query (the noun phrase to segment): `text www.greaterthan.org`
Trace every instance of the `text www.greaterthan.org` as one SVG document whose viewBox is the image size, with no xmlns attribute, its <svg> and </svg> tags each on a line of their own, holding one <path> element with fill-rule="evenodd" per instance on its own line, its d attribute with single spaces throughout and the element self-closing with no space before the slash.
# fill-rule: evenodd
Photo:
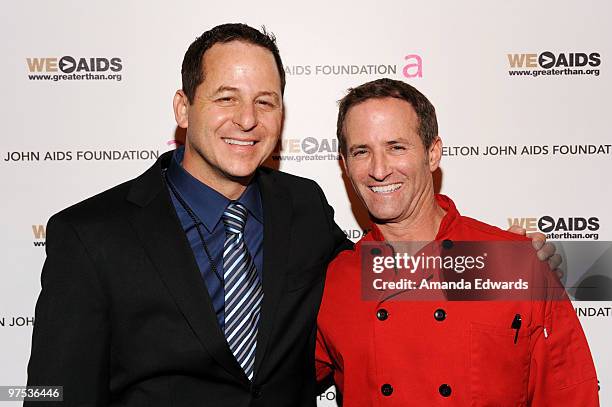
<svg viewBox="0 0 612 407">
<path fill-rule="evenodd" d="M 296 162 L 307 161 L 312 161 L 335 160 L 340 160 L 339 154 L 335 153 L 330 153 L 326 154 L 317 154 L 309 155 L 305 154 L 297 155 L 273 155 L 271 160 L 278 161 L 292 161 Z"/>
<path fill-rule="evenodd" d="M 599 76 L 601 70 L 597 69 L 577 69 L 566 68 L 562 69 L 552 69 L 530 70 L 509 70 L 508 73 L 511 76 L 530 76 L 534 77 L 543 76 L 553 76 L 570 75 L 568 76 L 577 75 L 588 75 Z"/>
<path fill-rule="evenodd" d="M 111 80 L 122 81 L 122 74 L 80 73 L 72 73 L 70 74 L 29 74 L 28 77 L 30 80 L 45 81 L 53 81 L 55 82 L 60 81 L 83 80 Z"/>
</svg>

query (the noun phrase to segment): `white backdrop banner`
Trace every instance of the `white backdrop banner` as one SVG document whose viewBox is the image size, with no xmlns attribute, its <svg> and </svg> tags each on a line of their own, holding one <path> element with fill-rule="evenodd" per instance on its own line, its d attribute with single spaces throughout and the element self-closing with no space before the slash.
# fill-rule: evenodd
<svg viewBox="0 0 612 407">
<path fill-rule="evenodd" d="M 174 3 L 143 1 L 78 2 L 59 0 L 51 2 L 4 2 L 0 16 L 1 88 L 6 93 L 0 105 L 3 133 L 0 149 L 0 180 L 4 197 L 0 240 L 0 385 L 24 385 L 45 243 L 45 227 L 50 214 L 132 177 L 149 167 L 160 154 L 175 147 L 176 127 L 170 101 L 180 85 L 180 67 L 186 47 L 202 32 L 223 22 L 243 22 L 256 27 L 264 25 L 277 36 L 287 75 L 286 118 L 282 142 L 269 161 L 287 172 L 314 179 L 321 185 L 336 212 L 336 221 L 352 240 L 359 240 L 365 226 L 363 212 L 343 179 L 335 136 L 336 104 L 349 87 L 382 77 L 404 80 L 421 90 L 435 105 L 445 152 L 441 165 L 441 192 L 451 196 L 462 213 L 503 228 L 516 223 L 532 231 L 540 230 L 561 243 L 568 240 L 612 241 L 611 189 L 612 148 L 608 118 L 612 86 L 611 2 L 522 1 L 398 2 L 269 2 L 265 5 L 244 0 L 211 6 L 209 2 L 187 0 Z M 611 302 L 574 302 L 589 342 L 599 376 L 601 405 L 612 406 Z M 319 397 L 319 406 L 336 406 L 332 388 Z M 582 229 L 582 218 L 590 227 Z"/>
</svg>

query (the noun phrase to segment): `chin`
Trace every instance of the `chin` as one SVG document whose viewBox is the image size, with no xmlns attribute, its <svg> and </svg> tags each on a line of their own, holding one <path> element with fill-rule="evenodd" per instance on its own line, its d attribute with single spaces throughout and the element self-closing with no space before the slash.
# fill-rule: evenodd
<svg viewBox="0 0 612 407">
<path fill-rule="evenodd" d="M 371 217 L 372 217 L 377 220 L 383 222 L 388 222 L 398 218 L 400 214 L 396 212 L 398 211 L 387 210 L 381 209 L 383 210 L 370 210 Z"/>
<path fill-rule="evenodd" d="M 245 178 L 252 176 L 256 171 L 258 167 L 259 166 L 252 165 L 254 166 L 241 166 L 240 168 L 236 168 L 228 169 L 227 173 L 230 177 L 238 179 Z"/>
</svg>

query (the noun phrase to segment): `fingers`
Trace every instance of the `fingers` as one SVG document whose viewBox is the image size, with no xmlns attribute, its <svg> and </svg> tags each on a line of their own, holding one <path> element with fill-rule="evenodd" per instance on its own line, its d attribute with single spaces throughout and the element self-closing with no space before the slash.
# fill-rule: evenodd
<svg viewBox="0 0 612 407">
<path fill-rule="evenodd" d="M 529 236 L 532 238 L 532 245 L 535 250 L 539 252 L 545 245 L 546 244 L 546 240 L 533 237 Z M 542 259 L 541 257 L 540 260 L 544 260 L 547 258 Z M 555 250 L 553 247 L 553 254 Z"/>
<path fill-rule="evenodd" d="M 561 269 L 553 269 L 553 271 L 557 276 L 560 279 L 558 280 L 562 280 L 564 276 L 564 271 Z"/>
<path fill-rule="evenodd" d="M 559 265 L 560 266 L 562 262 L 562 258 L 560 254 L 554 253 L 548 260 L 549 265 L 551 269 L 557 271 L 557 270 L 563 274 L 562 270 L 559 269 Z"/>
<path fill-rule="evenodd" d="M 555 253 L 556 251 L 556 247 L 551 243 L 544 243 L 543 241 L 534 239 L 533 241 L 533 245 L 537 250 L 537 255 L 540 260 L 543 261 L 550 259 Z M 536 241 L 537 243 L 540 247 L 538 250 L 536 246 Z"/>
</svg>

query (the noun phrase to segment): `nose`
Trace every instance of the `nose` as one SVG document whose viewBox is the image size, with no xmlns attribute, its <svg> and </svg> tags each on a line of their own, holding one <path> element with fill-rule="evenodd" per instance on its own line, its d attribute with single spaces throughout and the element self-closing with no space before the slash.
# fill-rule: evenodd
<svg viewBox="0 0 612 407">
<path fill-rule="evenodd" d="M 371 158 L 369 169 L 369 176 L 376 181 L 383 181 L 392 173 L 392 169 L 389 162 L 389 158 L 383 154 L 378 152 L 373 152 Z"/>
<path fill-rule="evenodd" d="M 257 126 L 258 122 L 257 113 L 254 105 L 250 103 L 241 103 L 237 108 L 234 114 L 233 121 L 241 130 L 246 132 L 251 130 Z"/>
</svg>

